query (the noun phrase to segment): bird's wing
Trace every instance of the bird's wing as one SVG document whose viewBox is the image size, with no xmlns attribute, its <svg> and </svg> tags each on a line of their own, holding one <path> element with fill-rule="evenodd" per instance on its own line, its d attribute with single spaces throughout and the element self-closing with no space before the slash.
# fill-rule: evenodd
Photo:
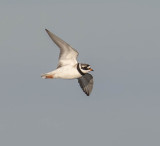
<svg viewBox="0 0 160 146">
<path fill-rule="evenodd" d="M 49 30 L 45 29 L 48 34 L 52 40 L 60 49 L 59 60 L 57 68 L 61 67 L 62 66 L 69 65 L 73 65 L 77 64 L 77 60 L 78 52 L 68 44 L 57 36 L 51 32 Z"/>
<path fill-rule="evenodd" d="M 88 74 L 83 75 L 82 77 L 78 78 L 78 82 L 80 85 L 80 86 L 87 96 L 89 96 L 92 90 L 93 86 L 93 76 L 92 75 L 87 73 Z"/>
</svg>

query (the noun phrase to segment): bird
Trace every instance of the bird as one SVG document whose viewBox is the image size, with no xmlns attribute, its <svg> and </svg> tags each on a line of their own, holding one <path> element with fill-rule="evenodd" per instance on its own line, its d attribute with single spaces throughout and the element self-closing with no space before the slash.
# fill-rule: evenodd
<svg viewBox="0 0 160 146">
<path fill-rule="evenodd" d="M 45 29 L 45 30 L 53 42 L 59 47 L 60 51 L 59 57 L 58 64 L 56 69 L 50 72 L 42 74 L 41 77 L 44 79 L 54 79 L 58 78 L 65 79 L 78 79 L 78 82 L 84 93 L 88 96 L 90 95 L 93 88 L 93 76 L 90 74 L 89 73 L 90 71 L 94 71 L 89 64 L 82 63 L 78 63 L 77 60 L 77 58 L 79 54 L 77 50 L 73 48 L 67 43 L 57 36 L 51 32 L 47 29 Z"/>
</svg>

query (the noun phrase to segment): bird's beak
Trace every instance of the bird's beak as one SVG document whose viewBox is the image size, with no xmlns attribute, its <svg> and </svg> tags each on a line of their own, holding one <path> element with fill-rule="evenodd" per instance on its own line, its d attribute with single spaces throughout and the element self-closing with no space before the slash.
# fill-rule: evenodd
<svg viewBox="0 0 160 146">
<path fill-rule="evenodd" d="M 90 70 L 90 71 L 94 71 L 91 67 Z"/>
</svg>

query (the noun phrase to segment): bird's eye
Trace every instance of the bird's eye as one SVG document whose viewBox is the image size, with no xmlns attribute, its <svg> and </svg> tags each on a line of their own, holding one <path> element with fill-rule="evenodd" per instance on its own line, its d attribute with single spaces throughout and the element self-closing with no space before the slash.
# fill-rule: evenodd
<svg viewBox="0 0 160 146">
<path fill-rule="evenodd" d="M 80 67 L 84 70 L 90 70 L 91 66 L 90 68 L 90 65 L 83 65 Z"/>
<path fill-rule="evenodd" d="M 88 70 L 88 67 L 84 66 L 85 67 L 81 67 L 83 68 L 81 69 Z"/>
</svg>

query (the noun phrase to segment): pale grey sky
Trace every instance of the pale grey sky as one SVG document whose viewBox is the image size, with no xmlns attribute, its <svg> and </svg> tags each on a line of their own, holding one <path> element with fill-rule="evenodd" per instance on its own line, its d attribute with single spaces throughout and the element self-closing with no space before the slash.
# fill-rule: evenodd
<svg viewBox="0 0 160 146">
<path fill-rule="evenodd" d="M 66 1 L 51 0 L 39 1 L 1 0 L 0 5 L 0 65 L 1 69 L 0 76 L 0 86 L 1 90 L 0 95 L 0 145 L 5 146 L 92 146 L 145 146 L 160 146 L 160 113 L 160 93 L 159 89 L 160 85 L 160 26 L 160 2 L 154 0 L 150 1 L 145 0 L 133 1 L 126 0 L 118 1 L 90 1 L 92 0 L 78 2 L 70 0 Z M 81 90 L 76 80 L 45 80 L 40 77 L 41 74 L 55 69 L 57 65 L 59 50 L 48 37 L 45 27 L 56 34 L 79 51 L 78 61 L 90 64 L 95 71 L 92 73 L 95 82 L 93 91 L 90 97 L 87 97 Z"/>
</svg>

